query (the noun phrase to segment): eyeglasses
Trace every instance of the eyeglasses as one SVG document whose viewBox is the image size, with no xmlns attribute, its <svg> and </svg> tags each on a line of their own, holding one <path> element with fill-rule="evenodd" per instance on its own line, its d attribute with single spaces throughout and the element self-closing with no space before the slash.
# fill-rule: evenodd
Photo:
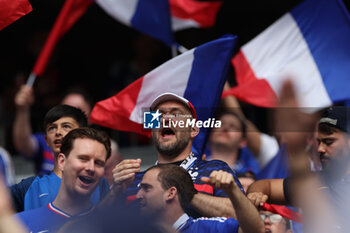
<svg viewBox="0 0 350 233">
<path fill-rule="evenodd" d="M 274 223 L 280 223 L 282 221 L 283 217 L 281 215 L 277 214 L 260 214 L 261 219 L 264 221 L 267 216 L 271 222 Z"/>
</svg>

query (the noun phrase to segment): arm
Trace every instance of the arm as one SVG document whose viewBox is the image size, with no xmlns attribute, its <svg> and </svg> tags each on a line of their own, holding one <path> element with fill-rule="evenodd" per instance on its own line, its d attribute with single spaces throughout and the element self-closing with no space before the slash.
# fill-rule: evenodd
<svg viewBox="0 0 350 233">
<path fill-rule="evenodd" d="M 228 194 L 230 200 L 235 208 L 235 210 L 239 224 L 239 232 L 250 233 L 264 232 L 264 225 L 261 219 L 257 210 L 254 206 L 246 197 L 241 191 L 238 187 L 232 175 L 228 173 L 221 170 L 219 171 L 213 171 L 210 175 L 210 177 L 203 177 L 202 181 L 209 184 L 213 186 L 217 189 L 221 189 Z"/>
<path fill-rule="evenodd" d="M 256 207 L 263 206 L 264 203 L 268 200 L 269 203 L 285 205 L 289 204 L 285 199 L 283 184 L 283 179 L 262 179 L 264 180 L 259 180 L 250 185 L 248 189 L 247 194 L 248 197 Z"/>
<path fill-rule="evenodd" d="M 246 118 L 240 106 L 238 101 L 234 96 L 230 95 L 229 95 L 222 99 L 223 104 L 226 108 L 232 111 L 233 111 L 243 119 L 246 125 L 247 145 L 247 146 L 254 155 L 257 158 L 260 154 L 262 144 L 261 137 L 261 133 L 253 123 Z M 231 88 L 227 81 L 226 82 L 224 88 L 224 90 L 228 90 Z"/>
<path fill-rule="evenodd" d="M 14 211 L 12 207 L 10 198 L 8 192 L 8 191 L 3 181 L 3 178 L 0 174 L 0 233 L 23 233 L 27 232 L 23 226 L 20 221 L 19 221 L 13 216 L 15 212 Z"/>
<path fill-rule="evenodd" d="M 15 99 L 16 111 L 15 119 L 13 127 L 13 142 L 15 147 L 17 151 L 26 156 L 31 157 L 35 152 L 35 142 L 31 136 L 32 133 L 30 121 L 30 108 L 34 100 L 33 92 L 32 88 L 23 85 L 20 89 L 16 95 Z"/>
<path fill-rule="evenodd" d="M 229 198 L 212 196 L 205 194 L 201 193 L 197 193 L 193 198 L 191 202 L 191 205 L 193 208 L 204 216 L 209 217 L 221 216 L 230 217 L 236 218 L 235 212 L 231 202 Z"/>
</svg>

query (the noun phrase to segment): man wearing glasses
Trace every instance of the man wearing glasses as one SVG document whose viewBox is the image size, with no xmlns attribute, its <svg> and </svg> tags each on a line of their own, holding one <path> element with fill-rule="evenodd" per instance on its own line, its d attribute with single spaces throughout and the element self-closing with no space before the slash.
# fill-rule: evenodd
<svg viewBox="0 0 350 233">
<path fill-rule="evenodd" d="M 265 233 L 293 233 L 292 229 L 291 222 L 289 219 L 285 218 L 284 219 L 281 215 L 272 213 L 273 212 L 267 211 L 262 210 L 260 211 L 259 212 L 260 216 L 264 223 L 265 227 Z"/>
</svg>

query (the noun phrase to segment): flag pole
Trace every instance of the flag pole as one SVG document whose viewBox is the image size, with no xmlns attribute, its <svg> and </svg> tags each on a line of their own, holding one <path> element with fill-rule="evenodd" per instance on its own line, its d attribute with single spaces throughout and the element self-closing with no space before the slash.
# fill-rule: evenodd
<svg viewBox="0 0 350 233">
<path fill-rule="evenodd" d="M 26 83 L 26 86 L 31 87 L 32 87 L 35 81 L 37 76 L 32 72 L 33 73 L 30 73 L 29 77 Z"/>
</svg>

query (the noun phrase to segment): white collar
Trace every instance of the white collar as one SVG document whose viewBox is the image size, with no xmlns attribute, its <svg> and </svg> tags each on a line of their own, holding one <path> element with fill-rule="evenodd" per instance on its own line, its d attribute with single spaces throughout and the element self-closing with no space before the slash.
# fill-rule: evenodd
<svg viewBox="0 0 350 233">
<path fill-rule="evenodd" d="M 185 212 L 183 215 L 179 217 L 177 221 L 173 224 L 173 228 L 177 231 L 179 231 L 186 223 L 189 218 L 189 217 Z"/>
</svg>

